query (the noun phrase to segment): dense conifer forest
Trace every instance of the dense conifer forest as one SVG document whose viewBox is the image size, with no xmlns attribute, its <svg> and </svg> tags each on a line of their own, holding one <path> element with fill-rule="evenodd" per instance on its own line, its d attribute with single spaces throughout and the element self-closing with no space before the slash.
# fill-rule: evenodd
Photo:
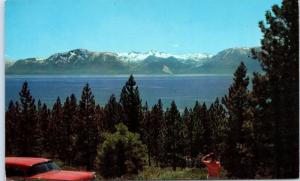
<svg viewBox="0 0 300 181">
<path fill-rule="evenodd" d="M 263 34 L 261 42 L 261 49 L 252 51 L 253 55 L 260 63 L 264 73 L 253 73 L 253 79 L 249 78 L 246 65 L 242 62 L 235 72 L 232 84 L 224 97 L 218 98 L 210 105 L 196 101 L 194 106 L 179 112 L 174 101 L 169 105 L 162 105 L 160 98 L 153 107 L 149 107 L 146 102 L 142 103 L 137 83 L 132 74 L 123 87 L 119 101 L 114 94 L 103 107 L 96 103 L 89 84 L 85 85 L 79 98 L 72 94 L 62 101 L 58 96 L 56 103 L 51 107 L 32 97 L 29 84 L 25 81 L 19 93 L 20 99 L 15 102 L 11 101 L 6 112 L 6 156 L 32 156 L 46 157 L 58 159 L 69 165 L 97 171 L 105 178 L 111 178 L 120 177 L 127 174 L 137 174 L 146 164 L 161 168 L 170 167 L 174 170 L 187 167 L 199 167 L 201 157 L 207 153 L 214 152 L 220 160 L 228 178 L 297 178 L 299 174 L 299 77 L 298 73 L 299 67 L 298 2 L 294 0 L 289 1 L 284 0 L 281 6 L 275 5 L 266 14 L 266 22 L 260 22 L 259 26 Z M 252 81 L 252 89 L 248 88 Z"/>
</svg>

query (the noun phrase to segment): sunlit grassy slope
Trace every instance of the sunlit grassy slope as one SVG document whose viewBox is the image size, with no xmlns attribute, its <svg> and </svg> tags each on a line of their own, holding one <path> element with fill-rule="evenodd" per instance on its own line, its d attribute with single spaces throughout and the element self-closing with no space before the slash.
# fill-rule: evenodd
<svg viewBox="0 0 300 181">
<path fill-rule="evenodd" d="M 139 173 L 136 179 L 143 180 L 147 179 L 148 180 L 157 179 L 161 180 L 168 179 L 206 179 L 207 172 L 206 169 L 202 168 L 177 168 L 176 171 L 173 171 L 171 167 L 166 168 L 150 167 L 145 167 L 143 171 Z"/>
<path fill-rule="evenodd" d="M 185 179 L 202 180 L 206 180 L 207 178 L 207 169 L 205 168 L 177 168 L 174 172 L 171 167 L 163 168 L 151 166 L 145 166 L 142 172 L 141 170 L 138 175 L 125 175 L 122 177 L 117 179 L 124 180 L 122 179 L 128 180 L 126 179 L 135 180 L 178 180 L 182 179 L 187 180 Z M 56 160 L 59 166 L 60 166 L 65 169 L 70 170 L 81 170 L 83 169 L 71 167 L 63 164 L 63 163 L 58 160 Z M 98 180 L 102 180 L 104 179 L 99 172 L 96 171 L 97 177 Z M 226 179 L 225 174 L 223 169 L 221 169 L 221 179 Z"/>
</svg>

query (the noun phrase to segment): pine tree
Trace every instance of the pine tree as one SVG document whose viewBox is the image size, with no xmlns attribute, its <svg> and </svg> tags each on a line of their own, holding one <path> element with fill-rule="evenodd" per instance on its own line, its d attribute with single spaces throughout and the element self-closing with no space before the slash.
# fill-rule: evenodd
<svg viewBox="0 0 300 181">
<path fill-rule="evenodd" d="M 222 156 L 222 164 L 227 171 L 229 177 L 240 178 L 254 178 L 254 164 L 252 160 L 253 156 L 253 152 L 252 149 L 253 145 L 250 140 L 251 140 L 251 130 L 250 132 L 252 125 L 251 115 L 249 111 L 251 107 L 250 103 L 249 92 L 247 89 L 249 83 L 249 79 L 250 78 L 246 77 L 247 70 L 245 66 L 242 62 L 234 74 L 234 82 L 229 89 L 229 93 L 224 97 L 222 101 L 226 108 L 228 113 L 229 129 L 228 136 L 226 142 L 226 146 L 224 152 Z"/>
<path fill-rule="evenodd" d="M 205 118 L 205 115 L 202 107 L 198 101 L 196 101 L 192 111 L 191 114 L 191 121 L 192 121 L 194 126 L 193 133 L 193 142 L 192 157 L 194 164 L 199 154 L 204 154 L 207 152 L 204 148 L 205 142 L 204 131 L 203 118 Z"/>
<path fill-rule="evenodd" d="M 218 98 L 216 98 L 216 99 L 211 105 L 208 111 L 209 113 L 209 121 L 211 125 L 211 143 L 212 151 L 218 156 L 220 156 L 224 149 L 225 144 L 224 140 L 226 137 L 226 133 L 228 125 L 227 124 L 226 114 L 225 110 L 221 104 Z"/>
<path fill-rule="evenodd" d="M 153 133 L 153 127 L 151 117 L 151 113 L 148 109 L 148 105 L 146 101 L 144 108 L 143 106 L 143 119 L 141 127 L 142 127 L 141 130 L 142 130 L 141 133 L 143 142 L 146 144 L 148 156 L 148 165 L 151 166 L 152 148 L 153 150 L 152 146 L 153 140 L 152 141 Z"/>
<path fill-rule="evenodd" d="M 101 140 L 101 132 L 104 132 L 105 131 L 105 127 L 104 125 L 105 119 L 104 110 L 98 103 L 95 109 L 95 117 L 97 128 L 97 129 L 99 136 L 99 140 Z"/>
<path fill-rule="evenodd" d="M 163 153 L 164 152 L 162 144 L 164 143 L 164 137 L 165 126 L 165 122 L 163 114 L 164 114 L 163 107 L 161 100 L 159 99 L 157 103 L 152 108 L 151 112 L 150 112 L 151 132 L 151 137 L 152 143 L 151 150 L 152 156 L 156 162 L 156 166 L 158 166 L 158 162 L 160 159 L 160 157 Z"/>
<path fill-rule="evenodd" d="M 112 95 L 111 95 L 108 102 L 105 106 L 104 111 L 104 129 L 107 131 L 112 132 L 110 133 L 115 132 L 115 125 L 119 123 L 122 119 L 122 107 L 116 100 L 116 98 L 114 94 Z"/>
<path fill-rule="evenodd" d="M 42 150 L 41 151 L 41 155 L 43 155 L 47 154 L 47 148 L 52 147 L 49 144 L 49 131 L 48 133 L 50 119 L 50 115 L 51 115 L 50 111 L 47 107 L 45 103 L 38 109 L 38 115 L 39 125 L 41 132 L 41 146 Z"/>
<path fill-rule="evenodd" d="M 34 133 L 33 138 L 35 141 L 33 146 L 37 155 L 42 155 L 44 151 L 44 145 L 43 147 L 44 140 L 44 136 L 43 131 L 45 130 L 42 130 L 42 125 L 45 120 L 42 120 L 41 116 L 40 118 L 40 112 L 42 112 L 42 104 L 40 100 L 38 100 L 37 109 L 37 114 L 35 126 L 35 135 Z"/>
<path fill-rule="evenodd" d="M 48 138 L 49 142 L 47 149 L 49 153 L 58 158 L 62 158 L 63 153 L 62 152 L 61 146 L 63 145 L 63 133 L 63 110 L 62 105 L 60 99 L 60 97 L 57 97 L 57 99 L 53 106 L 49 123 L 49 127 L 48 131 L 49 135 L 48 134 L 49 140 Z"/>
<path fill-rule="evenodd" d="M 254 161 L 256 164 L 256 174 L 263 178 L 271 177 L 274 160 L 274 149 L 272 144 L 272 138 L 274 127 L 273 120 L 269 119 L 268 115 L 270 115 L 269 111 L 270 109 L 270 105 L 268 101 L 269 90 L 267 88 L 267 81 L 266 76 L 263 76 L 255 72 L 252 80 L 253 88 L 251 95 L 251 101 L 253 109 L 254 119 L 253 119 L 254 149 L 255 160 Z"/>
<path fill-rule="evenodd" d="M 190 142 L 191 144 L 190 149 L 191 151 L 190 156 L 191 154 L 192 167 L 195 163 L 199 163 L 199 156 L 207 154 L 210 152 L 214 151 L 213 148 L 213 126 L 210 120 L 209 114 L 209 110 L 207 108 L 205 103 L 204 102 L 201 106 L 197 100 L 193 108 L 193 109 L 190 110 L 189 117 L 191 124 L 189 129 L 191 130 L 190 137 Z"/>
<path fill-rule="evenodd" d="M 100 138 L 98 130 L 98 127 L 96 119 L 95 110 L 96 109 L 94 96 L 92 93 L 91 89 L 88 84 L 86 84 L 83 89 L 80 102 L 79 101 L 79 106 L 78 113 L 79 111 L 78 120 L 78 124 L 77 133 L 76 148 L 77 154 L 76 159 L 77 163 L 83 166 L 86 166 L 87 170 L 91 170 L 94 166 L 94 161 L 96 157 L 97 152 L 97 148 Z"/>
<path fill-rule="evenodd" d="M 18 142 L 18 134 L 15 133 L 15 130 L 19 130 L 19 115 L 20 113 L 19 106 L 18 102 L 15 103 L 11 100 L 9 103 L 8 110 L 6 111 L 5 118 L 5 150 L 6 150 L 5 154 L 8 155 L 18 155 L 17 140 Z"/>
<path fill-rule="evenodd" d="M 264 78 L 258 76 L 254 89 L 261 90 L 263 86 L 267 90 L 267 95 L 260 95 L 261 92 L 256 91 L 255 95 L 257 100 L 260 100 L 257 104 L 257 108 L 264 111 L 257 111 L 256 126 L 260 126 L 260 130 L 264 129 L 268 133 L 261 132 L 256 132 L 256 138 L 260 139 L 265 136 L 268 136 L 265 140 L 260 140 L 260 149 L 271 150 L 269 145 L 273 145 L 272 152 L 268 151 L 264 156 L 266 159 L 265 168 L 271 168 L 273 178 L 299 178 L 299 119 L 299 77 L 298 73 L 299 63 L 299 17 L 298 1 L 294 0 L 284 0 L 281 7 L 277 5 L 272 6 L 272 11 L 266 11 L 266 24 L 262 21 L 258 24 L 264 36 L 261 42 L 261 50 L 253 50 L 254 55 L 260 62 L 265 73 Z M 259 99 L 265 98 L 265 103 Z M 258 83 L 261 78 L 262 82 Z M 263 145 L 262 141 L 266 141 Z M 269 133 L 270 129 L 272 133 Z"/>
<path fill-rule="evenodd" d="M 66 161 L 69 165 L 72 164 L 73 159 L 75 155 L 73 149 L 74 149 L 75 139 L 74 125 L 77 121 L 77 103 L 76 98 L 74 94 L 73 93 L 70 97 L 68 96 L 65 101 L 63 107 L 63 114 L 62 129 L 62 133 L 61 152 L 61 156 L 62 160 Z"/>
<path fill-rule="evenodd" d="M 5 154 L 8 155 L 12 154 L 13 150 L 13 143 L 15 140 L 14 136 L 13 131 L 16 127 L 15 120 L 16 113 L 15 106 L 12 100 L 9 103 L 8 110 L 6 111 L 5 118 L 6 118 L 5 125 Z"/>
<path fill-rule="evenodd" d="M 138 86 L 137 86 L 133 76 L 134 75 L 130 75 L 130 76 L 124 87 L 122 89 L 120 97 L 120 102 L 124 111 L 123 116 L 124 123 L 128 126 L 129 131 L 134 132 L 139 132 L 140 122 L 141 124 L 142 118 L 142 113 L 141 108 L 142 110 L 141 102 L 139 94 Z"/>
<path fill-rule="evenodd" d="M 207 107 L 205 103 L 205 101 L 201 107 L 201 116 L 200 118 L 203 130 L 203 143 L 202 147 L 203 147 L 202 153 L 207 154 L 213 151 L 212 148 L 212 127 L 211 123 L 209 119 L 209 115 Z"/>
<path fill-rule="evenodd" d="M 172 101 L 170 109 L 167 109 L 166 114 L 166 126 L 167 126 L 165 147 L 166 151 L 166 158 L 172 166 L 173 170 L 176 170 L 176 167 L 181 166 L 182 166 L 183 158 L 183 123 L 181 119 L 180 114 L 174 101 Z"/>
<path fill-rule="evenodd" d="M 188 110 L 188 109 L 186 106 L 183 114 L 182 117 L 182 118 L 184 125 L 184 143 L 185 145 L 184 154 L 187 158 L 186 159 L 190 160 L 190 162 L 189 166 L 191 167 L 195 166 L 193 164 L 193 158 L 194 140 L 194 122 L 191 114 L 192 112 L 192 110 Z"/>
<path fill-rule="evenodd" d="M 19 93 L 20 99 L 20 116 L 19 125 L 23 128 L 18 130 L 18 142 L 19 152 L 20 156 L 32 156 L 36 155 L 34 148 L 34 147 L 38 145 L 34 142 L 36 141 L 33 136 L 35 134 L 36 130 L 36 110 L 35 101 L 30 92 L 27 82 L 24 82 L 21 92 Z"/>
<path fill-rule="evenodd" d="M 154 126 L 152 134 L 153 135 L 152 140 L 153 138 L 152 148 L 151 152 L 156 163 L 156 166 L 158 166 L 160 162 L 160 166 L 164 166 L 164 163 L 166 163 L 165 158 L 165 152 L 166 132 L 166 124 L 164 114 L 163 106 L 160 98 L 157 103 L 157 104 L 154 105 L 151 111 L 151 115 L 150 116 L 153 124 L 152 125 Z"/>
</svg>

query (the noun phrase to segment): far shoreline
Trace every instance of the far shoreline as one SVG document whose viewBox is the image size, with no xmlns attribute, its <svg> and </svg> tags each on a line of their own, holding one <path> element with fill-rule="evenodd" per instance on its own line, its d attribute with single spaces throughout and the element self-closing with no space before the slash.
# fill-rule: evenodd
<svg viewBox="0 0 300 181">
<path fill-rule="evenodd" d="M 98 78 L 105 77 L 129 77 L 131 74 L 5 74 L 5 78 L 15 78 L 34 77 L 42 77 L 40 78 L 47 77 L 67 78 L 70 77 L 70 78 L 75 77 L 73 78 L 81 77 L 86 78 L 91 77 L 95 78 L 100 77 Z M 132 74 L 135 77 L 192 77 L 211 76 L 234 76 L 231 74 Z"/>
</svg>

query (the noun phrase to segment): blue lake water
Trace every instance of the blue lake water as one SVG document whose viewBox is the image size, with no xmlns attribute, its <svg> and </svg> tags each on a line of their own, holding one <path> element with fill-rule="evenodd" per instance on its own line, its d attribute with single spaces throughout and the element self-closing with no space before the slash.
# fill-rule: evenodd
<svg viewBox="0 0 300 181">
<path fill-rule="evenodd" d="M 44 103 L 51 107 L 59 95 L 63 103 L 65 98 L 73 93 L 74 93 L 79 101 L 82 89 L 86 83 L 89 83 L 96 100 L 96 102 L 103 106 L 108 100 L 111 94 L 115 94 L 118 99 L 122 88 L 129 76 L 76 76 L 48 75 L 7 75 L 5 78 L 5 94 L 6 98 L 5 102 L 7 107 L 10 100 L 19 100 L 19 92 L 24 81 L 28 82 L 31 93 L 36 100 L 40 99 Z M 136 75 L 135 79 L 139 88 L 141 98 L 143 102 L 147 101 L 149 106 L 151 106 L 157 102 L 159 98 L 163 101 L 164 108 L 169 107 L 172 100 L 174 100 L 181 111 L 183 110 L 185 106 L 190 107 L 194 105 L 196 100 L 209 104 L 213 102 L 215 98 L 224 96 L 228 91 L 229 86 L 232 82 L 232 75 L 189 75 L 171 76 L 157 75 L 153 76 L 147 75 L 143 76 Z"/>
</svg>

